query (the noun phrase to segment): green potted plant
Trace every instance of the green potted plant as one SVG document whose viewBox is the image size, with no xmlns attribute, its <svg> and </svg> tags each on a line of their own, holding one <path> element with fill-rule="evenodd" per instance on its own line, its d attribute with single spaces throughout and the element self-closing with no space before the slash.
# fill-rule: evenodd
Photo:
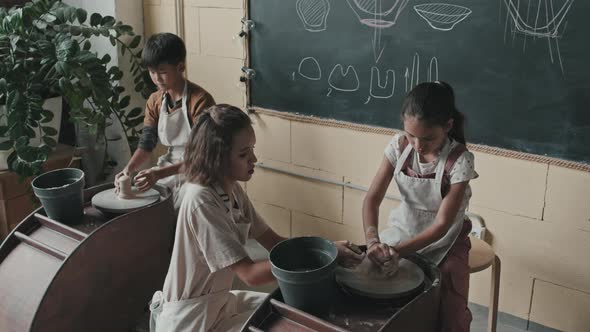
<svg viewBox="0 0 590 332">
<path fill-rule="evenodd" d="M 0 150 L 8 154 L 8 166 L 22 177 L 37 175 L 51 150 L 56 146 L 56 130 L 47 125 L 55 116 L 54 112 L 43 107 L 45 99 L 60 95 L 69 106 L 71 119 L 79 124 L 88 126 L 91 132 L 102 138 L 112 116 L 121 122 L 132 150 L 138 142 L 139 132 L 136 128 L 142 121 L 142 109 L 138 107 L 129 110 L 130 96 L 125 93 L 125 88 L 119 84 L 124 73 L 116 66 L 110 64 L 110 55 L 100 57 L 91 50 L 93 38 L 105 38 L 129 60 L 136 90 L 146 98 L 155 89 L 141 63 L 140 36 L 135 34 L 132 27 L 110 17 L 95 13 L 89 15 L 85 10 L 65 4 L 58 0 L 34 0 L 19 8 L 14 7 L 9 10 L 0 9 Z M 41 144 L 32 144 L 33 139 Z"/>
</svg>

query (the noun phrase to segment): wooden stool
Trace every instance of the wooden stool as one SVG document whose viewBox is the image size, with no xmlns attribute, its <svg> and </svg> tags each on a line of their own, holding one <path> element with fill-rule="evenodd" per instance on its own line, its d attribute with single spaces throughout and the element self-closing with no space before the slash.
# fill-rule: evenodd
<svg viewBox="0 0 590 332">
<path fill-rule="evenodd" d="M 497 324 L 498 303 L 500 280 L 501 263 L 499 258 L 489 244 L 479 239 L 472 236 L 469 236 L 471 243 L 471 249 L 469 252 L 469 261 L 470 273 L 475 273 L 486 269 L 491 266 L 492 268 L 492 272 L 490 292 L 490 298 L 488 320 L 488 332 L 495 332 Z"/>
</svg>

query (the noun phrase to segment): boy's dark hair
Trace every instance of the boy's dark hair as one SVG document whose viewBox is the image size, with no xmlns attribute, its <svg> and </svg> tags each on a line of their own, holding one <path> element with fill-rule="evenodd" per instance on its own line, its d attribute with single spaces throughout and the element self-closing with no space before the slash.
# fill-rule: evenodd
<svg viewBox="0 0 590 332">
<path fill-rule="evenodd" d="M 187 181 L 201 184 L 207 186 L 221 182 L 229 167 L 229 156 L 232 146 L 234 136 L 241 130 L 251 126 L 251 120 L 249 116 L 239 108 L 226 104 L 219 104 L 208 108 L 198 117 L 190 135 L 189 141 L 185 148 L 184 161 L 184 170 Z"/>
<path fill-rule="evenodd" d="M 186 58 L 186 48 L 182 39 L 177 35 L 170 33 L 158 33 L 149 37 L 142 52 L 142 63 L 147 68 L 156 68 L 162 64 L 166 64 L 175 65 L 181 62 L 184 62 Z"/>
<path fill-rule="evenodd" d="M 455 107 L 455 101 L 454 92 L 451 86 L 445 82 L 437 81 L 435 82 L 428 82 L 419 84 L 410 91 L 404 100 L 401 113 L 402 123 L 406 116 L 416 117 L 419 121 L 424 121 L 427 126 L 440 126 L 445 127 L 450 119 L 453 119 L 453 126 L 447 135 L 462 144 L 466 143 L 464 131 L 465 116 Z"/>
</svg>

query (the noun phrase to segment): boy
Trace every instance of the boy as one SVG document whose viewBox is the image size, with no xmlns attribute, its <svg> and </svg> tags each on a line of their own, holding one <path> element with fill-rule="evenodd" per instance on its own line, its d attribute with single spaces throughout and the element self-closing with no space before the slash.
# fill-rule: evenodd
<svg viewBox="0 0 590 332">
<path fill-rule="evenodd" d="M 172 33 L 160 33 L 152 36 L 148 39 L 142 53 L 142 60 L 158 90 L 151 95 L 146 104 L 144 126 L 138 147 L 124 169 L 114 178 L 117 187 L 119 176 L 128 175 L 138 170 L 140 166 L 148 160 L 159 139 L 161 144 L 168 148 L 168 152 L 160 157 L 156 167 L 140 171 L 135 178 L 135 184 L 139 191 L 146 191 L 157 182 L 171 189 L 173 193 L 175 210 L 179 208 L 182 197 L 181 185 L 184 181 L 184 177 L 181 173 L 181 168 L 185 146 L 188 140 L 191 128 L 199 114 L 205 109 L 216 104 L 213 97 L 201 87 L 185 79 L 184 75 L 186 55 L 186 49 L 183 40 Z"/>
</svg>

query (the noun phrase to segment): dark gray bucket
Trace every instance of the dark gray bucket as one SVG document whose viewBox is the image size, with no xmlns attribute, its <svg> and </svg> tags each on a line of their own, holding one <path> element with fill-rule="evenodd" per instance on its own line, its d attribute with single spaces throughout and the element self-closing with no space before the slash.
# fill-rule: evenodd
<svg viewBox="0 0 590 332">
<path fill-rule="evenodd" d="M 338 254 L 337 248 L 331 241 L 318 237 L 296 237 L 281 242 L 273 247 L 269 254 L 272 272 L 278 282 L 285 303 L 296 308 L 312 314 L 322 314 L 328 310 L 337 293 L 335 278 L 336 259 Z"/>
<path fill-rule="evenodd" d="M 83 170 L 72 168 L 65 168 L 48 172 L 37 176 L 31 183 L 35 194 L 40 200 L 48 217 L 65 224 L 77 224 L 83 221 L 84 210 L 83 193 L 83 189 L 85 185 Z"/>
</svg>

